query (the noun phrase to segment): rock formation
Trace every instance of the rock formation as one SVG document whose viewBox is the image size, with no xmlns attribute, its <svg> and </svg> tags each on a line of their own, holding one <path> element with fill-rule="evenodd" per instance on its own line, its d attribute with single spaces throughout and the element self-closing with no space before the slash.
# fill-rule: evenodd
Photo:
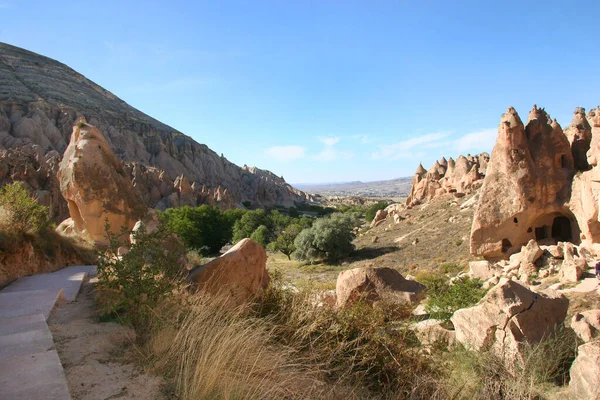
<svg viewBox="0 0 600 400">
<path fill-rule="evenodd" d="M 570 378 L 569 387 L 572 398 L 579 399 L 594 399 L 598 398 L 598 389 L 600 386 L 600 341 L 594 341 L 582 345 L 578 347 L 578 354 L 570 369 Z"/>
<path fill-rule="evenodd" d="M 544 110 L 534 106 L 524 127 L 516 111 L 512 107 L 502 116 L 498 135 L 480 194 L 481 198 L 474 217 L 471 234 L 471 254 L 491 259 L 507 258 L 532 239 L 543 245 L 553 245 L 559 242 L 596 243 L 600 241 L 600 223 L 598 218 L 600 191 L 597 160 L 600 155 L 600 109 L 592 109 L 585 119 L 583 108 L 576 108 L 573 122 L 564 133 L 556 120 L 552 120 Z"/>
<path fill-rule="evenodd" d="M 57 222 L 66 216 L 66 202 L 62 200 L 56 183 L 47 173 L 55 173 L 54 169 L 69 142 L 73 126 L 81 116 L 102 133 L 118 159 L 124 163 L 124 176 L 130 180 L 147 207 L 163 208 L 181 205 L 217 204 L 225 208 L 249 201 L 256 207 L 278 205 L 292 206 L 294 202 L 313 201 L 311 196 L 293 188 L 282 179 L 269 172 L 257 168 L 239 167 L 201 144 L 170 127 L 144 114 L 63 64 L 56 61 L 16 47 L 0 43 L 0 184 L 19 179 L 27 182 L 33 191 L 41 191 L 40 198 L 52 207 Z M 174 182 L 182 176 L 190 183 L 191 190 L 183 195 Z M 15 157 L 20 158 L 15 165 Z M 1 152 L 10 149 L 11 153 Z"/>
<path fill-rule="evenodd" d="M 76 230 L 86 235 L 96 242 L 106 244 L 105 223 L 109 224 L 113 233 L 119 234 L 122 227 L 130 231 L 136 222 L 145 214 L 146 208 L 141 200 L 135 193 L 131 183 L 125 174 L 121 163 L 116 157 L 104 136 L 98 129 L 86 123 L 84 117 L 74 126 L 70 142 L 66 150 L 58 172 L 58 177 L 62 194 L 67 201 L 68 208 Z"/>
<path fill-rule="evenodd" d="M 447 193 L 455 193 L 459 196 L 470 193 L 481 186 L 489 158 L 489 153 L 482 153 L 475 156 L 459 156 L 456 161 L 450 157 L 447 161 L 444 157 L 435 163 L 427 172 L 420 163 L 413 178 L 411 190 L 406 202 L 407 207 L 431 201 L 435 197 Z"/>
<path fill-rule="evenodd" d="M 405 279 L 398 271 L 390 268 L 382 267 L 384 268 L 359 268 L 343 271 L 339 274 L 336 285 L 336 294 L 337 296 L 336 307 L 341 308 L 354 303 L 360 299 L 373 303 L 381 300 L 385 300 L 402 304 L 409 304 L 417 302 L 424 297 L 424 285 L 414 281 Z"/>
<path fill-rule="evenodd" d="M 454 325 L 456 334 L 456 340 L 471 349 L 480 350 L 491 348 L 499 355 L 509 360 L 514 360 L 522 353 L 522 346 L 525 342 L 536 343 L 554 330 L 556 326 L 562 323 L 566 316 L 569 303 L 568 299 L 563 295 L 550 290 L 544 292 L 536 293 L 514 281 L 503 278 L 478 304 L 470 308 L 457 310 L 451 319 Z"/>
<path fill-rule="evenodd" d="M 253 296 L 259 295 L 263 289 L 267 287 L 269 282 L 269 275 L 266 269 L 267 256 L 263 246 L 247 238 L 242 240 L 221 256 L 204 265 L 197 267 L 190 272 L 189 277 L 190 281 L 194 283 L 197 288 L 212 294 L 225 294 L 236 304 L 241 304 Z"/>
</svg>

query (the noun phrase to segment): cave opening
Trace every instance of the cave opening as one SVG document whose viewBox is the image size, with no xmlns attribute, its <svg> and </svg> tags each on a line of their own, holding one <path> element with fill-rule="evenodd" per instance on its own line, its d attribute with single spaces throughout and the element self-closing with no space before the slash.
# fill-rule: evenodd
<svg viewBox="0 0 600 400">
<path fill-rule="evenodd" d="M 563 216 L 559 216 L 554 218 L 552 225 L 551 235 L 554 240 L 558 241 L 566 242 L 570 242 L 573 240 L 571 223 L 568 217 Z"/>
</svg>

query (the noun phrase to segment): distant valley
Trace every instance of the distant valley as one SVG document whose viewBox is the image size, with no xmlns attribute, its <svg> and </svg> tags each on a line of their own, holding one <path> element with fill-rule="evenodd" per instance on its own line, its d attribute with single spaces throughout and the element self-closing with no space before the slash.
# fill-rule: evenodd
<svg viewBox="0 0 600 400">
<path fill-rule="evenodd" d="M 412 177 L 402 177 L 397 179 L 367 182 L 356 181 L 350 182 L 311 184 L 310 183 L 300 184 L 294 184 L 293 186 L 308 193 L 332 196 L 350 196 L 373 197 L 406 197 L 410 193 Z"/>
</svg>

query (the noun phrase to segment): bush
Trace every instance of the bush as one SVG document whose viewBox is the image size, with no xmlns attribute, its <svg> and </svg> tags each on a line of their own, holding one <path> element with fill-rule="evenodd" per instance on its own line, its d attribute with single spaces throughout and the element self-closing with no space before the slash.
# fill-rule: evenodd
<svg viewBox="0 0 600 400">
<path fill-rule="evenodd" d="M 131 247 L 130 252 L 121 257 L 117 257 L 117 250 L 121 245 L 117 235 L 110 232 L 110 227 L 107 223 L 106 229 L 109 246 L 108 250 L 100 255 L 98 261 L 98 286 L 105 299 L 110 299 L 105 306 L 104 312 L 115 313 L 131 322 L 139 334 L 144 334 L 149 322 L 152 311 L 160 301 L 173 292 L 181 282 L 185 271 L 179 261 L 184 255 L 183 246 L 166 231 L 161 229 L 154 233 L 148 234 L 142 231 L 134 233 L 136 243 Z"/>
<path fill-rule="evenodd" d="M 271 331 L 279 342 L 300 352 L 298 356 L 302 359 L 306 359 L 321 371 L 329 382 L 334 386 L 348 385 L 358 390 L 362 387 L 378 393 L 385 394 L 385 398 L 430 398 L 435 389 L 429 384 L 436 381 L 438 375 L 435 365 L 428 356 L 421 352 L 419 343 L 405 321 L 390 321 L 388 317 L 390 313 L 386 303 L 375 307 L 360 301 L 356 302 L 353 306 L 337 311 L 328 307 L 314 307 L 316 293 L 308 290 L 298 292 L 287 289 L 279 273 L 272 273 L 271 285 L 263 297 L 263 302 L 257 311 L 261 317 L 272 324 Z M 358 398 L 369 398 L 369 395 L 357 393 Z"/>
<path fill-rule="evenodd" d="M 178 235 L 184 242 L 187 247 L 197 249 L 204 255 L 217 254 L 224 245 L 231 241 L 233 226 L 236 220 L 241 218 L 241 213 L 233 211 L 222 212 L 218 207 L 214 206 L 203 205 L 199 207 L 191 207 L 187 206 L 178 208 L 171 208 L 159 214 L 162 222 L 169 231 Z"/>
<path fill-rule="evenodd" d="M 36 201 L 25 188 L 22 182 L 16 182 L 3 186 L 0 190 L 0 209 L 4 209 L 1 223 L 8 228 L 25 233 L 38 233 L 47 229 L 51 222 L 49 211 L 47 207 L 40 205 Z"/>
<path fill-rule="evenodd" d="M 264 210 L 260 209 L 252 211 L 247 211 L 240 219 L 236 221 L 233 227 L 233 239 L 232 243 L 236 243 L 245 238 L 249 238 L 252 234 L 259 226 L 263 225 L 269 229 L 270 223 Z"/>
<path fill-rule="evenodd" d="M 554 332 L 536 344 L 524 343 L 523 355 L 522 360 L 516 362 L 508 369 L 505 361 L 492 350 L 476 351 L 469 351 L 462 349 L 455 350 L 449 354 L 450 367 L 451 372 L 447 384 L 447 394 L 449 398 L 490 399 L 536 399 L 549 398 L 548 394 L 552 392 L 556 393 L 558 387 L 567 385 L 569 378 L 569 369 L 576 355 L 577 341 L 574 333 L 570 330 L 560 327 Z"/>
<path fill-rule="evenodd" d="M 358 225 L 358 219 L 356 215 L 336 213 L 328 217 L 316 220 L 311 228 L 303 230 L 296 238 L 294 242 L 296 249 L 294 253 L 295 258 L 302 260 L 314 261 L 315 260 L 324 260 L 328 262 L 334 261 L 351 254 L 354 249 L 352 242 L 354 238 L 353 228 Z"/>
<path fill-rule="evenodd" d="M 268 229 L 265 225 L 261 225 L 251 234 L 250 239 L 251 239 L 260 244 L 264 247 L 266 247 L 269 242 L 269 239 L 270 233 Z"/>
<path fill-rule="evenodd" d="M 427 286 L 427 293 L 429 297 L 429 301 L 426 305 L 426 309 L 430 314 L 432 318 L 448 321 L 456 310 L 473 306 L 485 295 L 486 291 L 481 288 L 481 282 L 477 279 L 473 279 L 466 277 L 458 278 L 452 286 L 444 280 L 443 284 L 440 279 L 433 279 L 429 282 L 431 286 Z M 420 282 L 426 285 L 428 283 Z"/>
</svg>

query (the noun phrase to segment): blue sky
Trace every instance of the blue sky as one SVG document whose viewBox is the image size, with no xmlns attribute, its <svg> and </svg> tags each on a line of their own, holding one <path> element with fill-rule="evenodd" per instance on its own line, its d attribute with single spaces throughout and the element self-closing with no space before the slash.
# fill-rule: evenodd
<svg viewBox="0 0 600 400">
<path fill-rule="evenodd" d="M 0 40 L 62 61 L 142 111 L 178 129 L 240 165 L 247 164 L 269 169 L 293 183 L 375 180 L 411 175 L 421 160 L 427 168 L 438 158 L 491 150 L 501 114 L 512 104 L 524 119 L 534 103 L 542 106 L 566 128 L 576 106 L 594 107 L 600 104 L 600 2 L 574 0 L 537 2 L 509 1 L 210 1 L 28 1 L 0 0 Z"/>
</svg>

